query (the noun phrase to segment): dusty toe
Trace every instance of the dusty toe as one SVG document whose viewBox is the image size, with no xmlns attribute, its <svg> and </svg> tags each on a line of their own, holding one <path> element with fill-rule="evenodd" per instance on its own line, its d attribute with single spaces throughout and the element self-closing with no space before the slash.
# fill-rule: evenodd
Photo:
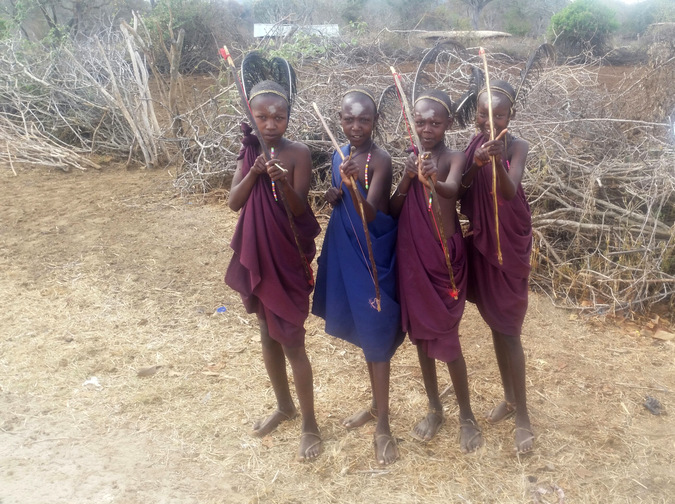
<svg viewBox="0 0 675 504">
<path fill-rule="evenodd" d="M 472 453 L 482 446 L 483 442 L 482 432 L 475 420 L 471 419 L 467 419 L 460 422 L 460 448 L 463 454 Z"/>
<path fill-rule="evenodd" d="M 255 422 L 253 426 L 253 434 L 259 437 L 263 437 L 276 429 L 282 422 L 293 419 L 298 414 L 295 410 L 289 413 L 283 412 L 279 410 L 275 410 L 273 413 L 266 417 Z"/>
<path fill-rule="evenodd" d="M 376 434 L 374 439 L 376 459 L 380 465 L 389 465 L 398 459 L 399 455 L 398 448 L 395 439 L 389 434 Z"/>
<path fill-rule="evenodd" d="M 322 440 L 320 434 L 313 432 L 303 432 L 300 439 L 300 444 L 298 452 L 298 460 L 302 461 L 311 460 L 317 457 L 321 453 L 322 445 Z"/>
<path fill-rule="evenodd" d="M 515 427 L 515 446 L 517 454 L 524 454 L 532 451 L 534 447 L 534 443 L 535 437 L 531 429 L 523 427 Z"/>
<path fill-rule="evenodd" d="M 373 420 L 377 419 L 377 411 L 373 408 L 361 410 L 354 414 L 349 417 L 345 418 L 342 422 L 343 426 L 349 429 L 353 429 L 358 428 Z"/>
<path fill-rule="evenodd" d="M 434 411 L 429 411 L 426 417 L 415 426 L 411 434 L 414 438 L 420 441 L 427 442 L 431 440 L 438 432 L 443 423 L 444 419 L 442 412 Z"/>
<path fill-rule="evenodd" d="M 486 418 L 487 422 L 491 424 L 495 424 L 505 420 L 515 415 L 516 411 L 515 405 L 503 399 L 498 405 L 493 408 L 486 414 Z"/>
</svg>

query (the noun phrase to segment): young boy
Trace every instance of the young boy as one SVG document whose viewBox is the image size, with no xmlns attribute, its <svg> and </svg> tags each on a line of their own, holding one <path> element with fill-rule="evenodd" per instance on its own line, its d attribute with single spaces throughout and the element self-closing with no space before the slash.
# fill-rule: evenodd
<svg viewBox="0 0 675 504">
<path fill-rule="evenodd" d="M 470 406 L 467 372 L 459 341 L 458 329 L 466 300 L 466 261 L 464 245 L 455 207 L 465 159 L 463 153 L 451 151 L 445 144 L 445 132 L 451 128 L 453 120 L 451 99 L 444 92 L 431 90 L 422 94 L 414 104 L 414 126 L 421 142 L 421 149 L 428 158 L 422 160 L 421 174 L 427 182 L 434 185 L 440 216 L 429 205 L 430 194 L 427 187 L 418 177 L 418 156 L 413 153 L 406 159 L 405 174 L 391 199 L 390 208 L 393 216 L 399 216 L 397 251 L 398 288 L 402 313 L 402 326 L 416 346 L 429 405 L 429 413 L 413 430 L 413 436 L 426 443 L 436 435 L 444 420 L 443 410 L 439 394 L 436 371 L 436 359 L 446 362 L 459 406 L 460 448 L 463 453 L 474 452 L 482 443 L 482 435 Z M 451 263 L 452 278 L 447 266 L 446 252 Z"/>
<path fill-rule="evenodd" d="M 468 300 L 476 304 L 484 320 L 491 328 L 494 347 L 504 390 L 504 400 L 487 414 L 488 423 L 496 423 L 515 415 L 515 446 L 518 454 L 532 451 L 534 439 L 526 404 L 525 359 L 520 336 L 528 301 L 528 284 L 532 238 L 531 213 L 521 183 L 529 147 L 527 142 L 507 133 L 502 138 L 498 138 L 515 116 L 514 104 L 516 93 L 507 82 L 498 80 L 490 83 L 495 140 L 490 141 L 488 97 L 485 89 L 478 94 L 476 121 L 478 132 L 465 151 L 467 161 L 461 181 L 461 210 L 470 220 L 470 231 L 467 237 L 467 250 L 469 261 Z M 496 158 L 498 210 L 500 245 L 503 261 L 499 264 L 492 189 L 492 156 Z"/>
<path fill-rule="evenodd" d="M 358 428 L 373 419 L 378 419 L 374 439 L 376 460 L 384 466 L 398 459 L 398 450 L 389 425 L 389 390 L 390 360 L 402 339 L 399 327 L 400 306 L 395 299 L 395 256 L 396 222 L 389 214 L 389 198 L 392 181 L 392 168 L 390 155 L 375 145 L 371 137 L 377 118 L 377 106 L 372 94 L 364 88 L 352 88 L 344 95 L 340 115 L 340 122 L 350 145 L 343 147 L 344 163 L 337 152 L 333 155 L 332 186 L 326 193 L 326 199 L 333 207 L 318 265 L 317 281 L 313 304 L 313 313 L 325 319 L 327 333 L 350 342 L 362 348 L 366 359 L 373 393 L 371 407 L 346 419 L 343 423 L 347 428 Z M 365 234 L 357 207 L 354 191 L 359 191 L 363 198 L 363 205 L 371 240 L 381 292 L 381 311 L 376 311 L 375 290 Z M 356 187 L 352 181 L 352 177 L 356 179 Z"/>
<path fill-rule="evenodd" d="M 264 436 L 276 429 L 280 423 L 296 416 L 297 411 L 290 393 L 285 358 L 290 362 L 302 415 L 302 432 L 298 454 L 300 460 L 317 458 L 321 450 L 321 440 L 314 413 L 312 369 L 304 347 L 305 334 L 304 323 L 309 313 L 309 296 L 313 288 L 302 263 L 310 264 L 315 254 L 314 240 L 321 230 L 307 202 L 312 167 L 309 149 L 303 144 L 284 138 L 290 110 L 288 93 L 276 82 L 262 81 L 250 90 L 250 104 L 254 120 L 267 147 L 274 152 L 274 159 L 267 160 L 260 152 L 259 140 L 247 125 L 241 126 L 245 134 L 228 202 L 230 209 L 241 212 L 231 244 L 234 253 L 225 278 L 227 285 L 239 292 L 248 312 L 257 314 L 260 327 L 264 363 L 277 400 L 277 410 L 267 417 L 256 422 L 253 427 L 255 435 Z M 292 214 L 302 255 L 295 240 L 288 216 L 282 204 L 281 197 L 285 198 Z"/>
</svg>

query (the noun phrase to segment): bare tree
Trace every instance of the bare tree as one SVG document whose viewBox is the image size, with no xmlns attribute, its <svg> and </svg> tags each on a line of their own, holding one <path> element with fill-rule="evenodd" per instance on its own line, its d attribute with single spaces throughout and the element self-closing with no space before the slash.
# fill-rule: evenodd
<svg viewBox="0 0 675 504">
<path fill-rule="evenodd" d="M 479 26 L 479 22 L 480 14 L 484 7 L 493 0 L 460 0 L 468 7 L 471 24 L 474 30 L 478 30 Z"/>
<path fill-rule="evenodd" d="M 131 10 L 142 11 L 147 10 L 147 3 L 143 0 L 0 0 L 0 9 L 8 14 L 13 19 L 17 21 L 23 35 L 28 39 L 31 32 L 36 39 L 41 39 L 50 32 L 58 39 L 67 35 L 76 36 L 82 34 L 91 35 L 110 25 L 112 21 L 121 17 L 130 17 Z"/>
</svg>

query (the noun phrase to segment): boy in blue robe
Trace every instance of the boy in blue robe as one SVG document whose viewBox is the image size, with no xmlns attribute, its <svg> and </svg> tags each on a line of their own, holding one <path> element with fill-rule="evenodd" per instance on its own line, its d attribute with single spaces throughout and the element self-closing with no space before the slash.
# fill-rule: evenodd
<svg viewBox="0 0 675 504">
<path fill-rule="evenodd" d="M 333 207 L 320 258 L 312 310 L 314 314 L 325 319 L 327 333 L 350 342 L 362 348 L 367 362 L 373 394 L 371 407 L 343 420 L 346 428 L 357 428 L 372 420 L 377 420 L 374 439 L 376 460 L 384 466 L 398 459 L 398 450 L 389 425 L 389 390 L 390 360 L 403 337 L 400 327 L 400 306 L 396 300 L 395 267 L 396 221 L 389 214 L 389 198 L 392 182 L 392 168 L 390 155 L 373 143 L 372 133 L 377 117 L 377 106 L 372 94 L 367 89 L 353 88 L 344 95 L 340 115 L 340 123 L 350 144 L 342 149 L 344 161 L 337 151 L 333 156 L 332 173 L 332 186 L 324 196 Z M 359 190 L 376 268 L 372 267 L 357 197 L 355 191 Z M 377 294 L 375 277 L 379 284 L 379 300 Z"/>
</svg>

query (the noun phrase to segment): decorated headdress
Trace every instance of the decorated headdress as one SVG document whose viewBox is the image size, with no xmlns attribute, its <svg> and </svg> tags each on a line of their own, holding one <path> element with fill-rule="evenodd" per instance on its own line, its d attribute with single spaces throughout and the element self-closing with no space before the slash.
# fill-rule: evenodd
<svg viewBox="0 0 675 504">
<path fill-rule="evenodd" d="M 267 60 L 258 52 L 250 52 L 244 59 L 241 66 L 241 79 L 246 96 L 249 102 L 257 96 L 268 94 L 282 97 L 288 104 L 289 116 L 296 93 L 296 75 L 292 67 L 285 59 L 278 57 Z"/>
<path fill-rule="evenodd" d="M 466 50 L 464 46 L 454 41 L 446 41 L 438 44 L 426 52 L 419 65 L 415 74 L 412 91 L 412 100 L 414 104 L 426 89 L 448 89 L 448 84 L 447 79 L 461 67 L 466 54 Z"/>
<path fill-rule="evenodd" d="M 468 89 L 456 104 L 456 116 L 458 121 L 462 127 L 466 127 L 466 125 L 471 123 L 477 107 L 477 99 L 480 92 L 483 88 L 485 80 L 484 72 L 476 66 L 472 66 L 469 81 Z"/>
<path fill-rule="evenodd" d="M 555 49 L 549 44 L 542 44 L 530 56 L 525 66 L 521 71 L 519 83 L 515 89 L 507 82 L 502 80 L 490 80 L 490 87 L 492 93 L 497 92 L 507 97 L 511 103 L 512 114 L 517 103 L 522 103 L 526 97 L 536 79 L 548 62 L 555 63 Z M 457 111 L 458 119 L 468 125 L 475 114 L 478 99 L 481 94 L 486 91 L 484 74 L 479 68 L 473 67 L 468 90 L 457 103 Z"/>
<path fill-rule="evenodd" d="M 464 61 L 466 54 L 465 46 L 453 41 L 446 41 L 438 44 L 426 52 L 417 68 L 414 79 L 412 93 L 413 106 L 421 99 L 425 98 L 442 104 L 451 118 L 455 118 L 455 110 L 447 93 L 441 90 L 453 87 L 449 81 L 458 79 L 452 75 L 458 73 Z"/>
</svg>

